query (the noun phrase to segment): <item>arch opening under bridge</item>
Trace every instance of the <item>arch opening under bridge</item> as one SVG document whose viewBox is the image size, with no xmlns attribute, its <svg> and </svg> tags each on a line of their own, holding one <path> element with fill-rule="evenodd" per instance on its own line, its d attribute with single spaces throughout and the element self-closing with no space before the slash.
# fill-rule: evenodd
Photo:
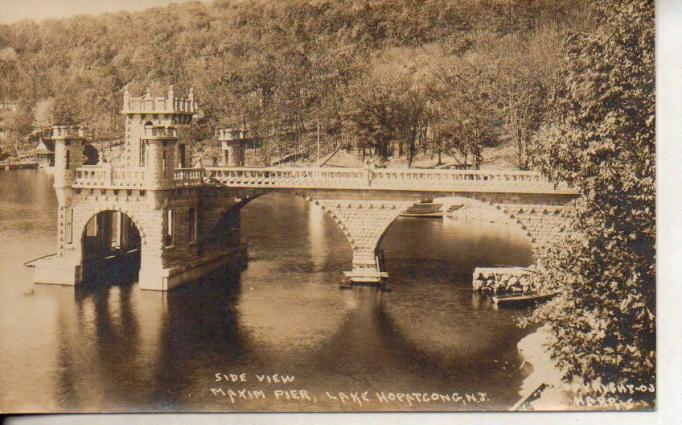
<svg viewBox="0 0 682 425">
<path fill-rule="evenodd" d="M 390 224 L 380 238 L 376 248 L 382 259 L 390 280 L 394 275 L 409 276 L 420 279 L 425 276 L 437 280 L 444 279 L 451 283 L 471 285 L 471 275 L 477 267 L 509 268 L 527 267 L 536 263 L 534 243 L 522 226 L 492 206 L 482 202 L 476 201 L 463 211 L 466 199 L 451 199 L 455 203 L 445 204 L 445 210 L 450 205 L 458 210 L 442 218 L 399 216 Z"/>
<path fill-rule="evenodd" d="M 265 243 L 270 243 L 281 247 L 286 245 L 288 236 L 282 229 L 288 225 L 302 227 L 309 240 L 311 257 L 318 261 L 325 256 L 330 257 L 338 256 L 339 252 L 329 252 L 325 253 L 316 251 L 316 238 L 325 236 L 320 233 L 331 232 L 336 235 L 325 235 L 343 241 L 342 246 L 337 246 L 338 250 L 345 252 L 340 257 L 350 257 L 353 250 L 353 246 L 347 230 L 329 211 L 322 208 L 311 198 L 296 191 L 281 191 L 276 190 L 254 192 L 235 203 L 225 208 L 207 236 L 207 245 L 220 249 L 228 249 L 236 247 L 240 243 L 251 244 L 248 234 L 244 234 L 246 226 L 272 227 L 272 232 L 268 232 L 268 239 Z M 350 261 L 333 262 L 339 267 L 347 267 Z M 299 216 L 304 211 L 301 205 L 305 205 L 306 216 Z M 253 214 L 264 213 L 265 217 L 258 217 Z M 271 220 L 267 222 L 259 222 L 259 220 Z M 260 240 L 259 245 L 264 244 Z"/>
<path fill-rule="evenodd" d="M 91 216 L 83 227 L 81 235 L 81 268 L 83 283 L 106 284 L 132 282 L 138 280 L 141 262 L 142 238 L 137 225 L 129 215 L 119 210 L 102 210 Z"/>
</svg>

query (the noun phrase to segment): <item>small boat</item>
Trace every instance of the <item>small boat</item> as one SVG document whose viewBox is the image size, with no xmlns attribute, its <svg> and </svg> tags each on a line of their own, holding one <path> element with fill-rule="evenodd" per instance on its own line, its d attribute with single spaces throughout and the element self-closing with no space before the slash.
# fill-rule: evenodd
<svg viewBox="0 0 682 425">
<path fill-rule="evenodd" d="M 493 303 L 498 306 L 521 306 L 539 303 L 549 300 L 558 294 L 558 292 L 547 293 L 533 292 L 526 292 L 526 293 L 503 295 L 492 295 Z"/>
<path fill-rule="evenodd" d="M 444 214 L 442 208 L 443 204 L 438 203 L 434 203 L 430 201 L 416 203 L 400 214 L 400 216 L 407 217 L 421 217 L 438 218 L 442 218 Z"/>
</svg>

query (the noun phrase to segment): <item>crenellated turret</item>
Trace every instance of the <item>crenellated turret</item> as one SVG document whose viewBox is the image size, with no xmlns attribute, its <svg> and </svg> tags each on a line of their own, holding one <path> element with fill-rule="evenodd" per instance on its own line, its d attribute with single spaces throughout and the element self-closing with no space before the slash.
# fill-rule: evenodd
<svg viewBox="0 0 682 425">
<path fill-rule="evenodd" d="M 198 113 L 197 105 L 194 99 L 193 89 L 190 89 L 188 95 L 183 97 L 176 96 L 173 85 L 169 86 L 167 96 L 152 96 L 150 89 L 147 88 L 145 95 L 137 97 L 130 96 L 127 86 L 124 90 L 124 99 L 122 113 L 127 115 L 138 114 L 169 114 L 191 118 Z"/>
<path fill-rule="evenodd" d="M 221 143 L 222 154 L 222 165 L 226 166 L 239 167 L 245 166 L 245 152 L 248 141 L 246 137 L 246 131 L 239 128 L 226 128 L 218 130 L 218 139 Z"/>
<path fill-rule="evenodd" d="M 83 165 L 85 158 L 83 152 L 84 141 L 86 138 L 86 131 L 84 127 L 72 126 L 54 125 L 52 128 L 52 136 L 55 146 L 55 180 L 54 184 L 55 188 L 63 188 L 70 187 L 73 183 L 75 174 L 75 170 Z"/>
<path fill-rule="evenodd" d="M 191 88 L 187 96 L 177 96 L 173 86 L 171 85 L 166 96 L 153 96 L 148 88 L 144 96 L 131 96 L 127 87 L 124 92 L 122 113 L 126 116 L 125 127 L 125 161 L 127 167 L 142 167 L 143 160 L 141 143 L 145 128 L 151 126 L 173 126 L 177 132 L 177 138 L 174 167 L 179 168 L 189 167 L 189 156 L 186 151 L 190 138 L 189 126 L 194 118 L 198 115 L 198 108 Z"/>
<path fill-rule="evenodd" d="M 174 177 L 176 145 L 178 141 L 177 129 L 172 126 L 145 126 L 141 139 L 141 154 L 142 162 L 141 166 L 145 167 L 145 186 L 150 189 L 161 188 L 173 182 Z"/>
</svg>

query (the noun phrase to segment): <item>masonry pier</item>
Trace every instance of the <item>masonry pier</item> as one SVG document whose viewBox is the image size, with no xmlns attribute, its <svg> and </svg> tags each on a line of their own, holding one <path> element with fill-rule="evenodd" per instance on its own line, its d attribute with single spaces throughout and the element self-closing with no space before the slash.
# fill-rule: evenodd
<svg viewBox="0 0 682 425">
<path fill-rule="evenodd" d="M 294 194 L 321 208 L 340 227 L 353 251 L 352 268 L 344 274 L 354 283 L 377 283 L 388 277 L 380 253 L 381 240 L 386 230 L 401 213 L 420 200 L 441 198 L 463 206 L 460 210 L 470 214 L 486 211 L 523 230 L 536 250 L 553 243 L 560 237 L 578 193 L 574 188 L 553 185 L 536 172 L 508 171 L 438 170 L 278 167 L 254 168 L 245 166 L 243 151 L 245 139 L 243 130 L 231 128 L 217 131 L 224 150 L 221 167 L 188 168 L 192 145 L 190 126 L 198 111 L 192 90 L 184 97 L 177 96 L 171 85 L 166 96 L 132 96 L 125 90 L 122 111 L 125 117 L 125 147 L 122 164 L 113 165 L 102 161 L 96 165 L 84 165 L 85 128 L 54 125 L 55 155 L 55 188 L 58 200 L 57 255 L 36 261 L 34 265 L 34 281 L 74 286 L 86 282 L 107 264 L 129 259 L 137 267 L 140 289 L 166 291 L 226 266 L 244 262 L 245 249 L 240 240 L 240 210 L 252 200 L 272 191 Z"/>
</svg>

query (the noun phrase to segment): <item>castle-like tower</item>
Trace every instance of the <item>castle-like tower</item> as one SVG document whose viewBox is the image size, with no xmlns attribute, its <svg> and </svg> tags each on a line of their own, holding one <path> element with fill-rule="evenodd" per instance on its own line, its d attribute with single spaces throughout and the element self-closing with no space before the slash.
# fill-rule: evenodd
<svg viewBox="0 0 682 425">
<path fill-rule="evenodd" d="M 198 111 L 192 88 L 187 96 L 177 97 L 171 84 L 166 97 L 154 97 L 148 89 L 145 95 L 137 97 L 131 96 L 127 87 L 124 92 L 122 113 L 125 117 L 125 148 L 124 159 L 126 167 L 145 167 L 149 160 L 148 153 L 145 144 L 145 135 L 149 133 L 149 129 L 146 134 L 144 129 L 151 127 L 174 127 L 177 131 L 177 143 L 175 144 L 174 163 L 168 165 L 175 168 L 186 168 L 191 166 L 189 153 L 186 148 L 191 143 L 191 138 L 189 126 L 197 115 Z"/>
<path fill-rule="evenodd" d="M 149 91 L 142 97 L 133 97 L 125 90 L 122 112 L 125 116 L 125 151 L 122 163 L 102 162 L 96 165 L 84 165 L 83 147 L 86 140 L 85 128 L 72 126 L 53 126 L 52 131 L 55 142 L 55 187 L 58 199 L 57 253 L 34 262 L 34 278 L 35 282 L 75 285 L 104 278 L 118 278 L 116 270 L 138 270 L 139 288 L 153 290 L 166 290 L 199 277 L 242 257 L 244 250 L 238 243 L 223 243 L 223 239 L 239 241 L 238 215 L 228 220 L 232 227 L 216 227 L 225 213 L 226 207 L 235 205 L 241 191 L 203 187 L 202 170 L 189 168 L 190 125 L 198 110 L 192 91 L 185 97 L 176 97 L 172 85 L 166 97 L 153 97 Z"/>
<path fill-rule="evenodd" d="M 218 139 L 221 143 L 222 156 L 221 161 L 221 166 L 238 167 L 246 166 L 246 145 L 249 141 L 246 137 L 246 132 L 239 128 L 226 128 L 218 130 Z"/>
<path fill-rule="evenodd" d="M 52 135 L 55 145 L 55 181 L 54 185 L 57 190 L 69 187 L 73 184 L 75 175 L 75 170 L 79 167 L 83 165 L 85 159 L 83 154 L 84 144 L 86 137 L 86 128 L 75 126 L 53 125 L 52 130 Z"/>
<path fill-rule="evenodd" d="M 76 170 L 84 164 L 83 146 L 86 139 L 86 128 L 75 126 L 53 125 L 52 130 L 52 135 L 55 145 L 55 164 L 54 185 L 59 205 L 57 253 L 62 257 L 65 253 L 65 249 L 71 246 L 76 235 L 72 225 L 73 219 L 72 197 L 73 193 L 71 188 L 75 182 Z"/>
</svg>

